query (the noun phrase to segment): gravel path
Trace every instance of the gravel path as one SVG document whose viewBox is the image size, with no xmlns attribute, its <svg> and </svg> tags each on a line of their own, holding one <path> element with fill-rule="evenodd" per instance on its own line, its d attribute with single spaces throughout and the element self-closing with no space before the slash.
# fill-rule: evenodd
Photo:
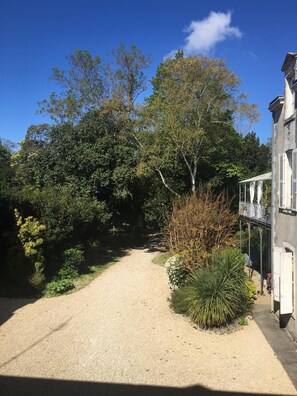
<svg viewBox="0 0 297 396">
<path fill-rule="evenodd" d="M 4 322 L 0 329 L 0 375 L 82 380 L 132 384 L 145 384 L 182 387 L 198 384 L 214 390 L 223 390 L 262 393 L 297 394 L 295 389 L 255 322 L 251 320 L 248 326 L 231 334 L 220 335 L 196 330 L 187 319 L 172 312 L 168 302 L 170 292 L 163 268 L 151 262 L 154 254 L 140 249 L 134 249 L 118 263 L 110 268 L 83 290 L 70 295 L 48 299 L 44 298 L 15 310 L 13 316 Z M 17 301 L 12 299 L 0 299 L 0 303 L 4 312 L 16 305 Z"/>
</svg>

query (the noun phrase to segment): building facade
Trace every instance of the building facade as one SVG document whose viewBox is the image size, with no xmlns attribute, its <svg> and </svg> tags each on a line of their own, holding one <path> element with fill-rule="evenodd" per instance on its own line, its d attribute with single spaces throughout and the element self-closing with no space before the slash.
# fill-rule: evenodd
<svg viewBox="0 0 297 396">
<path fill-rule="evenodd" d="M 244 180 L 239 182 L 239 218 L 240 246 L 241 250 L 247 255 L 249 264 L 252 268 L 249 271 L 250 276 L 254 269 L 260 274 L 260 293 L 264 295 L 264 281 L 267 285 L 268 274 L 271 274 L 271 176 L 271 172 Z"/>
<path fill-rule="evenodd" d="M 286 327 L 296 340 L 297 338 L 297 260 L 296 256 L 297 252 L 297 116 L 296 112 L 297 106 L 296 94 L 297 90 L 297 53 L 289 52 L 286 57 L 281 70 L 284 72 L 284 95 L 276 97 L 269 105 L 269 109 L 272 113 L 273 123 L 272 146 L 272 198 L 271 235 L 272 257 L 272 307 L 279 319 L 281 327 Z"/>
</svg>

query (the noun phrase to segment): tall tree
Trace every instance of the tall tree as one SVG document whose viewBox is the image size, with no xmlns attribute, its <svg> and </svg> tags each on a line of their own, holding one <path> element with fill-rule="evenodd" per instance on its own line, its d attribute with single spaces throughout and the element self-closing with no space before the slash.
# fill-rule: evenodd
<svg viewBox="0 0 297 396">
<path fill-rule="evenodd" d="M 151 63 L 150 57 L 143 54 L 142 51 L 133 44 L 127 49 L 123 43 L 118 48 L 113 50 L 112 54 L 115 61 L 108 66 L 108 77 L 110 82 L 111 94 L 112 99 L 129 117 L 135 108 L 135 103 L 141 93 L 145 91 L 147 87 L 144 71 Z"/>
<path fill-rule="evenodd" d="M 153 79 L 153 93 L 147 102 L 143 112 L 147 134 L 140 134 L 138 138 L 144 154 L 150 153 L 149 165 L 157 171 L 166 187 L 176 194 L 174 187 L 168 184 L 163 172 L 164 156 L 172 155 L 179 161 L 183 162 L 187 170 L 192 192 L 196 190 L 198 168 L 201 157 L 209 141 L 209 137 L 217 130 L 218 125 L 232 124 L 234 117 L 243 116 L 253 120 L 258 118 L 256 105 L 247 104 L 245 95 L 239 92 L 240 79 L 228 68 L 223 60 L 196 56 L 184 58 L 182 51 L 178 51 L 175 59 L 167 59 L 159 67 L 156 75 Z"/>
<path fill-rule="evenodd" d="M 73 123 L 79 120 L 83 114 L 92 109 L 98 109 L 102 106 L 102 101 L 105 95 L 104 76 L 104 70 L 99 56 L 92 57 L 89 51 L 77 50 L 67 58 L 70 68 L 67 72 L 56 67 L 52 69 L 53 72 L 50 79 L 56 82 L 61 89 L 61 93 L 52 92 L 49 98 L 38 103 L 40 107 L 39 112 L 47 114 L 57 123 L 69 122 Z"/>
<path fill-rule="evenodd" d="M 52 92 L 49 98 L 39 102 L 39 112 L 50 116 L 55 123 L 61 124 L 67 122 L 73 124 L 77 123 L 88 112 L 101 109 L 103 105 L 108 112 L 112 109 L 117 115 L 120 121 L 125 125 L 130 118 L 134 109 L 135 103 L 138 97 L 146 88 L 146 77 L 143 71 L 150 65 L 150 58 L 144 55 L 141 50 L 133 44 L 127 49 L 122 43 L 118 48 L 112 51 L 113 61 L 108 64 L 104 64 L 99 56 L 93 57 L 89 51 L 77 50 L 67 58 L 70 69 L 65 71 L 57 67 L 52 68 L 53 72 L 50 79 L 56 82 L 60 89 L 60 93 Z"/>
</svg>

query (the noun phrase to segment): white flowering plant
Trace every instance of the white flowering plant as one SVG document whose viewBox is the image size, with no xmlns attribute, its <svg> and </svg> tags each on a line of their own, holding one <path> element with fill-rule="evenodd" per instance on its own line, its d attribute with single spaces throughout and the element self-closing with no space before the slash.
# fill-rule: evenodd
<svg viewBox="0 0 297 396">
<path fill-rule="evenodd" d="M 185 269 L 182 263 L 182 257 L 179 255 L 174 255 L 167 260 L 165 264 L 165 269 L 168 276 L 171 289 L 175 290 L 179 288 L 185 284 L 187 280 L 189 275 L 189 271 Z"/>
</svg>

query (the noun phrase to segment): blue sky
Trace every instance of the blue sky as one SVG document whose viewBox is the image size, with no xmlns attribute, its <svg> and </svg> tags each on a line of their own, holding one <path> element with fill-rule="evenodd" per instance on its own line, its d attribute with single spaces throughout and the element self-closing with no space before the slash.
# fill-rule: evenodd
<svg viewBox="0 0 297 396">
<path fill-rule="evenodd" d="M 52 66 L 67 68 L 66 56 L 76 49 L 88 50 L 94 55 L 106 56 L 121 43 L 128 45 L 135 43 L 143 52 L 152 56 L 153 61 L 148 71 L 149 79 L 153 76 L 157 67 L 166 55 L 178 48 L 183 48 L 189 55 L 202 53 L 206 53 L 210 56 L 224 58 L 229 66 L 242 80 L 242 90 L 248 94 L 250 102 L 257 103 L 261 114 L 261 120 L 252 127 L 264 144 L 271 135 L 271 116 L 268 107 L 270 101 L 283 93 L 283 76 L 280 68 L 288 51 L 297 52 L 297 25 L 296 20 L 297 2 L 293 0 L 276 1 L 272 0 L 167 0 L 105 0 L 59 0 L 44 1 L 40 0 L 0 0 L 0 137 L 17 142 L 24 138 L 27 128 L 31 125 L 48 121 L 44 116 L 36 115 L 38 107 L 37 102 L 49 96 L 57 87 L 49 79 Z"/>
</svg>

